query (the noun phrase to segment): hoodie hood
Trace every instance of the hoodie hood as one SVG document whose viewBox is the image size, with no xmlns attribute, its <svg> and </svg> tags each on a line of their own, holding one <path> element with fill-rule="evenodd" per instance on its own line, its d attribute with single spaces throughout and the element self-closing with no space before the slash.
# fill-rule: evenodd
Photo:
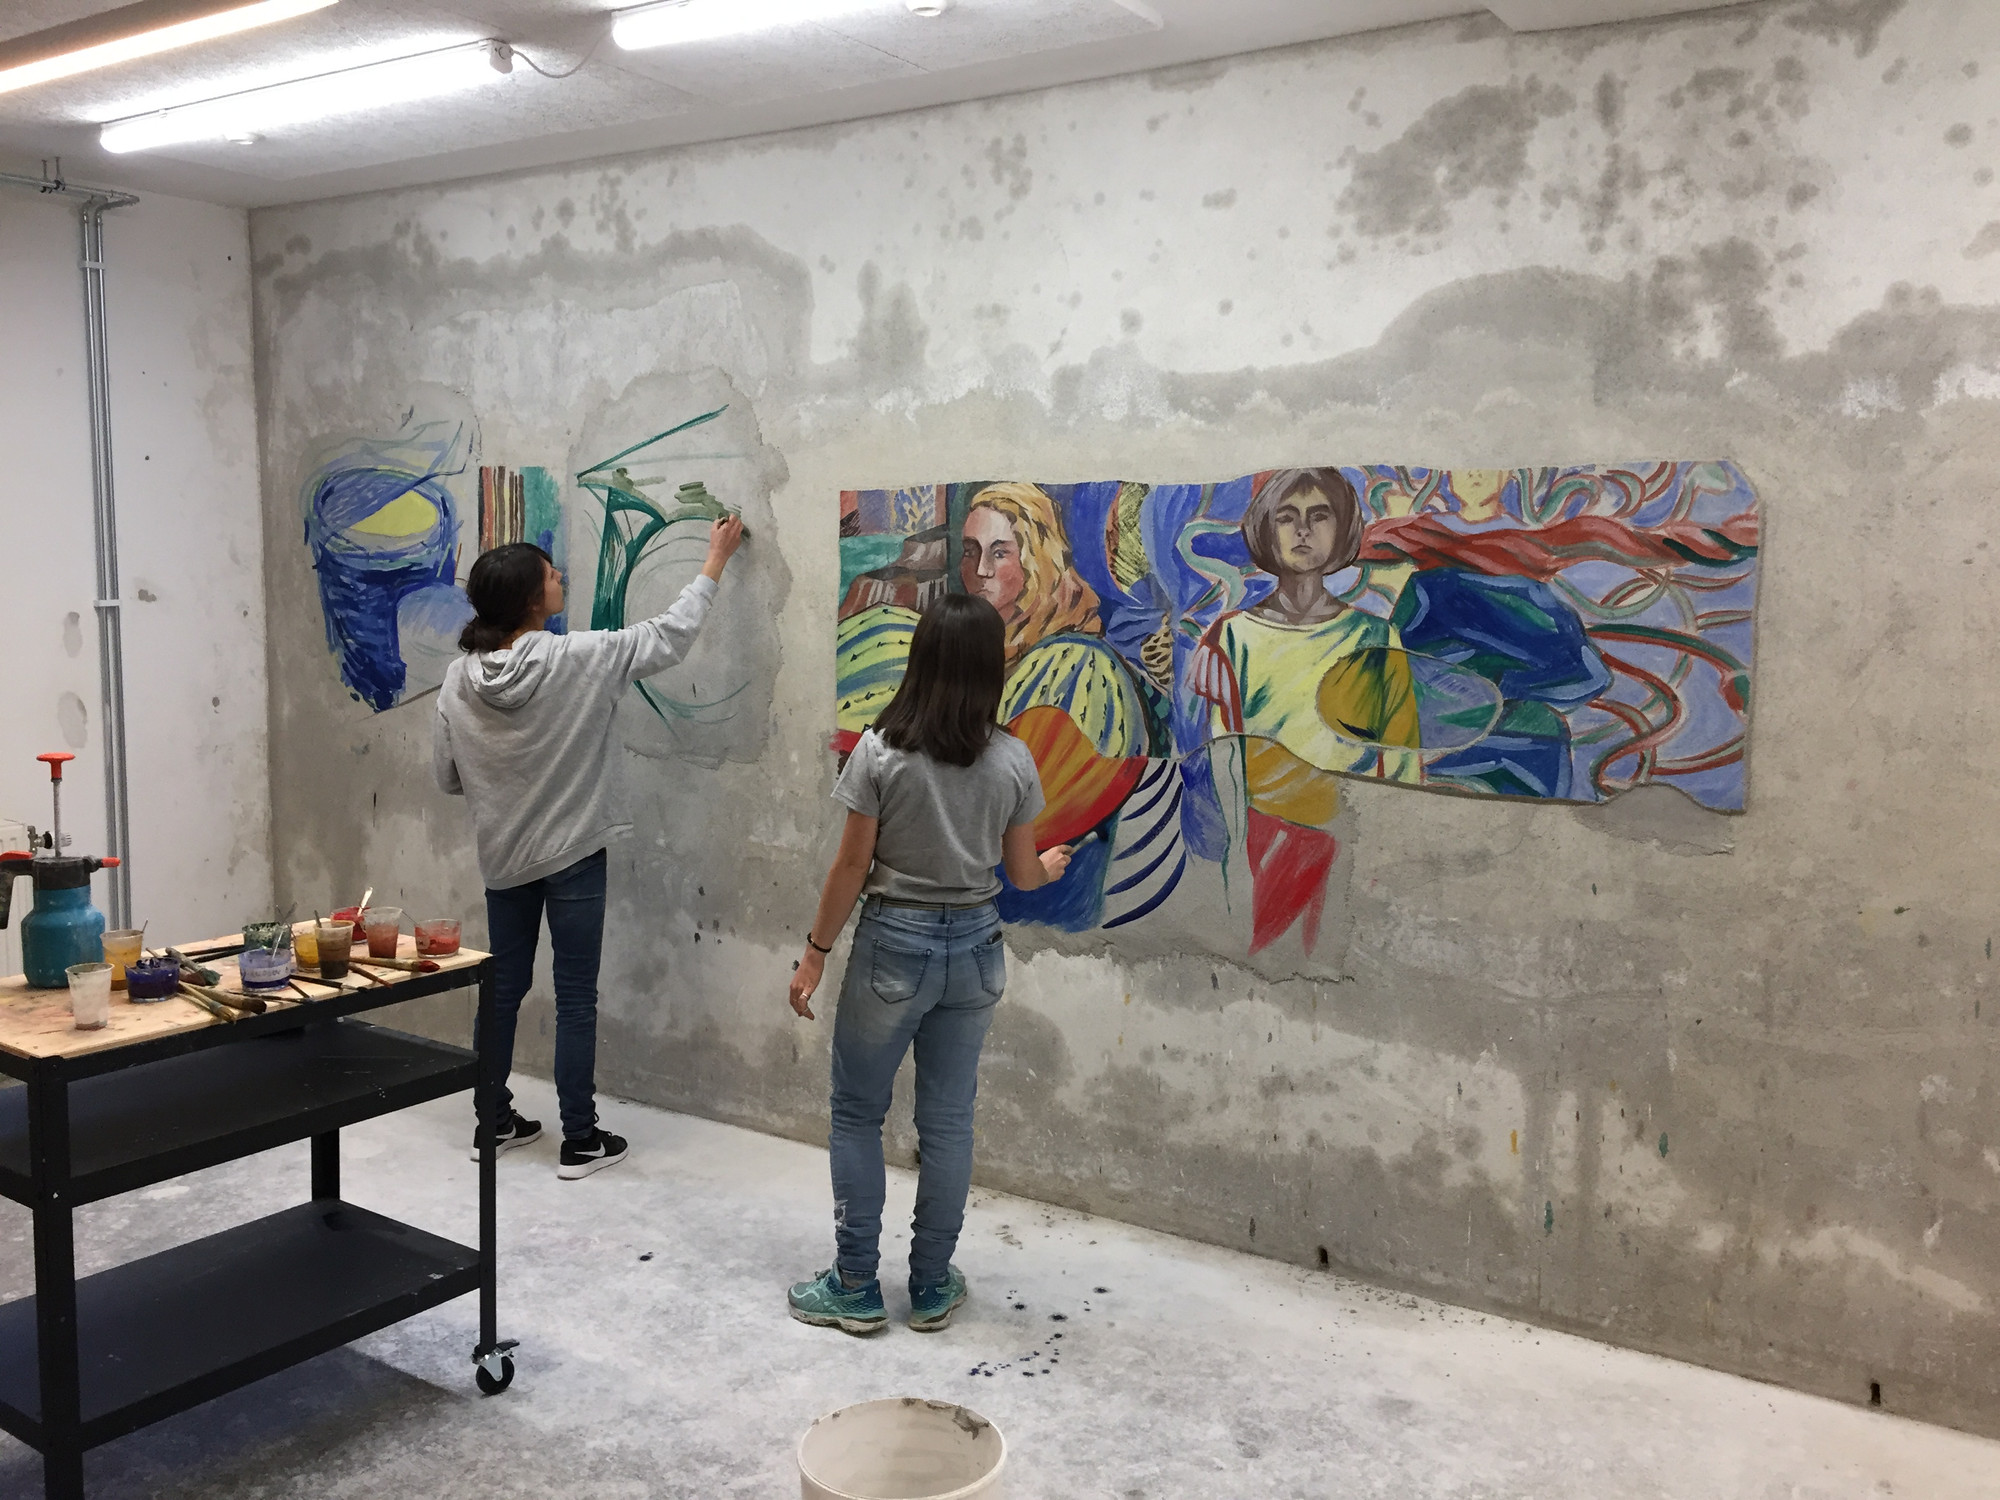
<svg viewBox="0 0 2000 1500">
<path fill-rule="evenodd" d="M 471 690 L 485 703 L 500 710 L 517 709 L 531 700 L 548 676 L 556 638 L 545 631 L 536 631 L 520 638 L 512 647 L 484 653 L 474 653 L 466 660 L 466 681 Z"/>
</svg>

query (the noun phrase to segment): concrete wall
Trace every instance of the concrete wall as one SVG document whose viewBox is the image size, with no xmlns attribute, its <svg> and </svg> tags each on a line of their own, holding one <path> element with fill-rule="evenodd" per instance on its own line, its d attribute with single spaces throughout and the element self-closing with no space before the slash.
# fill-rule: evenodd
<svg viewBox="0 0 2000 1500">
<path fill-rule="evenodd" d="M 251 363 L 250 262 L 247 220 L 243 212 L 152 195 L 107 217 L 107 299 L 125 661 L 134 916 L 163 942 L 230 931 L 271 899 L 263 572 Z M 6 560 L 5 707 L 0 712 L 0 818 L 48 826 L 49 786 L 37 752 L 68 749 L 78 757 L 65 784 L 64 825 L 76 852 L 106 853 L 91 464 L 77 215 L 74 203 L 0 188 L 0 431 L 7 476 L 0 494 L 0 556 Z M 13 927 L 0 934 L 0 973 L 21 970 Z M 108 911 L 108 876 L 98 876 L 95 898 Z"/>
<path fill-rule="evenodd" d="M 809 1139 L 823 1134 L 827 1029 L 793 1022 L 781 996 L 838 823 L 827 790 L 839 488 L 972 477 L 1193 479 L 1303 461 L 1495 465 L 1728 456 L 1761 486 L 1767 527 L 1749 813 L 1721 819 L 1664 794 L 1585 812 L 1355 786 L 1320 970 L 1260 973 L 1227 952 L 1012 933 L 1013 979 L 986 1058 L 978 1161 L 983 1182 L 1304 1263 L 1334 1267 L 1855 1400 L 2000 1433 L 2000 1016 L 1987 1015 L 1995 896 L 1990 740 L 2000 716 L 1989 499 L 2000 454 L 2000 137 L 1991 75 L 2000 11 L 1937 0 L 1785 0 L 1701 18 L 1520 38 L 1487 21 L 1440 24 L 1183 71 L 571 170 L 255 214 L 281 896 L 328 902 L 372 879 L 414 905 L 479 910 L 463 811 L 427 783 L 428 700 L 371 717 L 333 681 L 295 514 L 301 464 L 313 442 L 455 400 L 482 422 L 489 461 L 576 468 L 608 439 L 728 398 L 753 541 L 726 589 L 773 612 L 710 630 L 694 671 L 755 675 L 766 692 L 730 744 L 625 757 L 641 827 L 615 854 L 600 1074 L 605 1089 Z M 523 1031 L 523 1065 L 546 1065 L 548 1011 L 538 998 Z M 594 530 L 571 538 L 586 580 Z"/>
</svg>

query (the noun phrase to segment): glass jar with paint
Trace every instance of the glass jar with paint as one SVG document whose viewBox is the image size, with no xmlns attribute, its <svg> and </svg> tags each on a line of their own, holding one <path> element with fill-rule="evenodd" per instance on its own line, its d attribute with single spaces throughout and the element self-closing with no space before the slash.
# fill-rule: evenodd
<svg viewBox="0 0 2000 1500">
<path fill-rule="evenodd" d="M 318 962 L 318 952 L 316 936 L 316 923 L 309 922 L 299 924 L 293 928 L 292 935 L 293 950 L 298 964 L 313 968 Z"/>
<path fill-rule="evenodd" d="M 369 956 L 379 958 L 396 957 L 404 911 L 400 908 L 389 906 L 370 906 L 361 913 L 361 928 L 367 944 Z"/>
<path fill-rule="evenodd" d="M 180 962 L 170 955 L 141 959 L 127 968 L 127 989 L 129 999 L 135 1003 L 150 1003 L 164 1000 L 177 994 L 180 980 Z"/>
<path fill-rule="evenodd" d="M 460 951 L 461 924 L 459 919 L 438 917 L 418 921 L 415 925 L 415 942 L 418 955 L 422 957 L 438 957 L 454 955 Z"/>
<path fill-rule="evenodd" d="M 276 921 L 257 921 L 243 923 L 242 932 L 246 948 L 289 952 L 291 944 L 291 930 L 288 924 Z"/>
<path fill-rule="evenodd" d="M 293 957 L 289 951 L 278 952 L 261 948 L 249 948 L 238 955 L 238 968 L 242 986 L 246 991 L 259 992 L 282 988 L 290 977 Z"/>
</svg>

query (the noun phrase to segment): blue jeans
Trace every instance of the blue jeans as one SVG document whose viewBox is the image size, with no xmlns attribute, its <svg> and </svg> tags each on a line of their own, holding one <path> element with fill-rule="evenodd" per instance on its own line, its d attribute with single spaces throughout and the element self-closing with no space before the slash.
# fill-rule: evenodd
<svg viewBox="0 0 2000 1500">
<path fill-rule="evenodd" d="M 915 1116 L 921 1155 L 910 1257 L 910 1286 L 927 1288 L 943 1281 L 960 1232 L 970 1185 L 978 1059 L 1007 975 L 1000 923 L 992 904 L 960 909 L 903 908 L 871 898 L 865 904 L 841 987 L 832 1048 L 830 1161 L 835 1208 L 838 1270 L 851 1282 L 876 1277 L 886 1184 L 881 1132 L 899 1065 L 914 1042 L 916 1065 Z"/>
<path fill-rule="evenodd" d="M 554 1072 L 564 1136 L 569 1139 L 587 1138 L 595 1129 L 594 1078 L 598 978 L 606 900 L 606 851 L 600 850 L 559 871 L 521 886 L 486 891 L 493 978 L 492 1037 L 477 1039 L 482 1051 L 487 1047 L 511 1069 L 519 1007 L 531 984 L 542 918 L 545 909 L 552 943 L 556 1015 Z M 494 1098 L 494 1122 L 503 1127 L 514 1104 L 504 1073 Z"/>
</svg>

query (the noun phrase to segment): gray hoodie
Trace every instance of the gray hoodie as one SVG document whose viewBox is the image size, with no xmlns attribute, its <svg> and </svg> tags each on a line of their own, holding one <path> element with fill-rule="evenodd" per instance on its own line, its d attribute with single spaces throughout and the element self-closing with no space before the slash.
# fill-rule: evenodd
<svg viewBox="0 0 2000 1500">
<path fill-rule="evenodd" d="M 522 636 L 511 648 L 461 655 L 450 664 L 438 698 L 433 741 L 433 773 L 441 790 L 469 798 L 483 883 L 493 890 L 525 885 L 592 854 L 630 831 L 612 757 L 615 710 L 628 685 L 677 664 L 693 643 L 717 589 L 714 581 L 698 576 L 665 613 L 625 629 L 557 635 L 539 631 Z"/>
</svg>

